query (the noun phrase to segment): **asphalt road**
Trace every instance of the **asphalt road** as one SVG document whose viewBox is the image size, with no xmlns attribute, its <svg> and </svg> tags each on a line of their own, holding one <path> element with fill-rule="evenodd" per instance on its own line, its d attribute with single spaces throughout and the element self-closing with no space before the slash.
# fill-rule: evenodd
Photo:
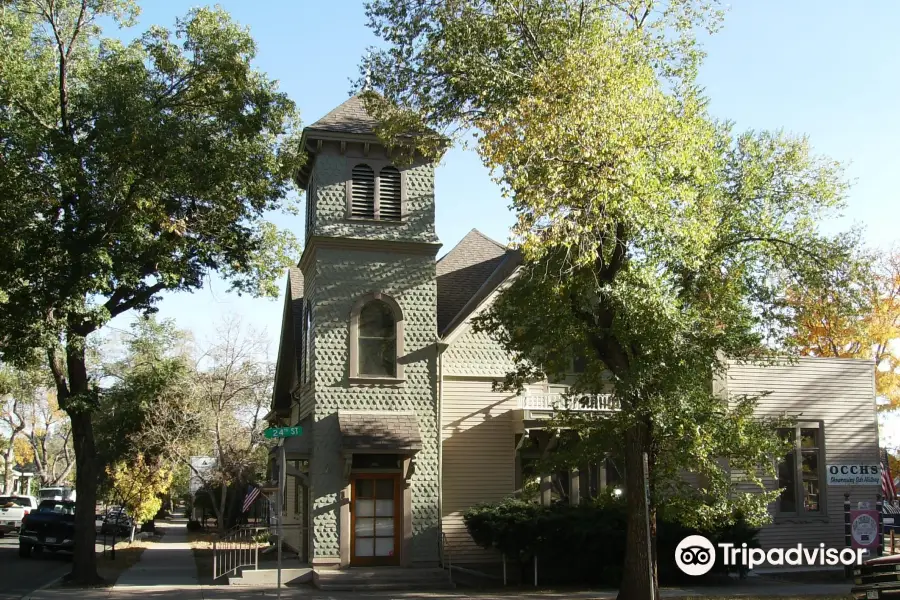
<svg viewBox="0 0 900 600">
<path fill-rule="evenodd" d="M 18 557 L 18 538 L 13 534 L 8 534 L 0 540 L 0 600 L 20 599 L 24 596 L 63 575 L 71 569 L 71 559 L 69 555 L 45 552 L 26 559 Z"/>
</svg>

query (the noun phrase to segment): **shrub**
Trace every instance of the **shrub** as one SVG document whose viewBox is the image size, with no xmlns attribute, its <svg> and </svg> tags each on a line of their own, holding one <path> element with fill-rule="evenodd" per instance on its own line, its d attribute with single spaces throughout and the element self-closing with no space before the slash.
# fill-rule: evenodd
<svg viewBox="0 0 900 600">
<path fill-rule="evenodd" d="M 187 530 L 191 532 L 198 532 L 203 530 L 202 524 L 198 521 L 189 520 L 186 526 Z"/>
<path fill-rule="evenodd" d="M 517 499 L 508 499 L 498 503 L 475 505 L 465 512 L 464 521 L 468 531 L 477 545 L 498 550 L 509 559 L 519 562 L 524 574 L 533 556 L 538 556 L 541 579 L 548 582 L 584 582 L 616 585 L 620 583 L 625 546 L 626 508 L 624 501 L 607 499 L 577 506 L 562 504 L 544 506 Z M 751 547 L 757 546 L 758 529 L 751 528 L 737 515 L 735 524 L 708 531 L 693 530 L 674 522 L 658 517 L 656 538 L 659 574 L 661 581 L 676 581 L 681 574 L 674 563 L 675 547 L 685 536 L 693 534 L 705 535 L 715 544 L 719 542 L 746 543 Z"/>
</svg>

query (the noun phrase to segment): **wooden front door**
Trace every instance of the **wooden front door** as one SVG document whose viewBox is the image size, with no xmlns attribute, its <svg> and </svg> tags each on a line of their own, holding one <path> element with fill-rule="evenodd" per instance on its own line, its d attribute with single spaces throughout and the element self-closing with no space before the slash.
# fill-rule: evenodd
<svg viewBox="0 0 900 600">
<path fill-rule="evenodd" d="M 351 564 L 362 565 L 394 565 L 399 564 L 400 555 L 401 525 L 400 479 L 398 474 L 352 474 L 351 532 Z"/>
</svg>

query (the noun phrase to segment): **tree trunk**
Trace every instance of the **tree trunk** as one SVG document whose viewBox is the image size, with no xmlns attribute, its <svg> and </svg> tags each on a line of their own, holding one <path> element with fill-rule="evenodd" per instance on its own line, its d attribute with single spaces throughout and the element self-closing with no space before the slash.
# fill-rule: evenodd
<svg viewBox="0 0 900 600">
<path fill-rule="evenodd" d="M 225 517 L 227 496 L 227 485 L 223 483 L 221 486 L 221 495 L 220 504 L 217 508 L 217 522 L 219 534 L 224 535 L 226 531 Z"/>
<path fill-rule="evenodd" d="M 4 472 L 4 489 L 3 493 L 6 495 L 11 495 L 13 490 L 12 473 L 14 454 L 14 444 L 15 434 L 10 437 L 9 447 L 4 452 L 5 463 Z"/>
<path fill-rule="evenodd" d="M 70 333 L 66 348 L 65 375 L 55 354 L 51 352 L 51 364 L 61 405 L 70 418 L 75 456 L 77 506 L 74 527 L 73 565 L 69 578 L 71 582 L 89 586 L 103 581 L 97 573 L 95 544 L 96 534 L 94 521 L 98 480 L 95 444 L 92 422 L 92 407 L 85 357 L 84 338 Z"/>
<path fill-rule="evenodd" d="M 622 582 L 617 599 L 622 600 L 648 600 L 658 598 L 652 549 L 648 543 L 647 534 L 647 512 L 649 508 L 646 501 L 643 471 L 643 452 L 650 452 L 649 433 L 644 423 L 638 423 L 631 426 L 625 433 L 625 490 L 627 502 L 626 521 L 626 548 Z M 653 567 L 654 576 L 651 580 L 651 567 Z"/>
<path fill-rule="evenodd" d="M 75 542 L 71 580 L 83 584 L 92 584 L 101 580 L 97 573 L 96 566 L 94 508 L 96 504 L 97 486 L 97 466 L 91 414 L 88 410 L 70 414 L 74 438 L 76 461 L 76 478 L 77 508 L 75 518 Z"/>
</svg>

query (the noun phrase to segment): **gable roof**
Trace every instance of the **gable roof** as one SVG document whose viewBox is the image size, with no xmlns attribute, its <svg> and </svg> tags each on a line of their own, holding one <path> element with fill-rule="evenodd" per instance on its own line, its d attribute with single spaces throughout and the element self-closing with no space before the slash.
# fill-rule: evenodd
<svg viewBox="0 0 900 600">
<path fill-rule="evenodd" d="M 307 130 L 356 134 L 374 134 L 377 120 L 367 113 L 362 97 L 358 94 L 351 97 L 305 129 Z"/>
<path fill-rule="evenodd" d="M 284 306 L 271 407 L 273 411 L 270 415 L 290 410 L 292 390 L 290 388 L 294 375 L 299 374 L 301 367 L 302 350 L 303 298 L 304 287 L 302 271 L 298 267 L 293 267 L 288 270 L 287 283 L 285 293 Z"/>
<path fill-rule="evenodd" d="M 454 248 L 438 261 L 436 268 L 437 274 L 437 311 L 438 329 L 441 336 L 445 336 L 468 316 L 477 306 L 483 300 L 513 272 L 520 262 L 520 253 L 488 237 L 476 229 L 472 229 Z"/>
</svg>

